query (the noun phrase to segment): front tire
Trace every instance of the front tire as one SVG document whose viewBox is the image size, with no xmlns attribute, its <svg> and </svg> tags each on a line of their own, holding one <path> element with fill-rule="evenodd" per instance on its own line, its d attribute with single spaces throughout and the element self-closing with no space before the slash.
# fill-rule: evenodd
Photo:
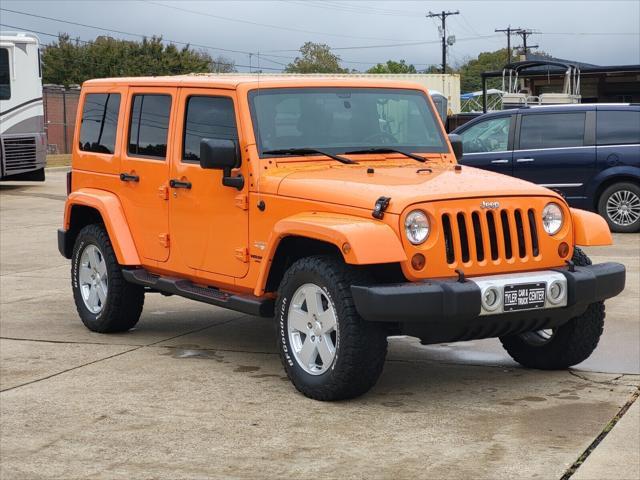
<svg viewBox="0 0 640 480">
<path fill-rule="evenodd" d="M 363 394 L 373 387 L 382 372 L 387 350 L 387 334 L 382 326 L 364 321 L 357 313 L 351 294 L 351 285 L 369 282 L 369 278 L 360 271 L 350 268 L 337 259 L 327 256 L 315 256 L 298 260 L 286 271 L 279 288 L 279 296 L 276 306 L 277 340 L 283 366 L 289 378 L 297 389 L 307 397 L 325 401 L 353 398 Z"/>
<path fill-rule="evenodd" d="M 101 333 L 111 333 L 128 331 L 138 322 L 144 304 L 144 287 L 124 281 L 121 267 L 118 263 L 107 232 L 102 225 L 94 224 L 85 227 L 79 232 L 74 245 L 71 268 L 72 289 L 77 310 L 82 321 L 89 330 Z"/>
<path fill-rule="evenodd" d="M 637 184 L 626 182 L 620 182 L 612 185 L 605 189 L 600 198 L 598 204 L 598 211 L 600 215 L 604 217 L 612 232 L 627 233 L 632 233 L 640 231 L 640 188 Z"/>
<path fill-rule="evenodd" d="M 525 367 L 546 370 L 565 369 L 580 363 L 588 358 L 596 348 L 603 331 L 605 315 L 605 307 L 603 301 L 591 303 L 583 314 L 571 319 L 560 327 L 515 335 L 500 337 L 503 346 L 512 358 Z M 576 266 L 584 266 L 591 265 L 591 260 L 580 248 L 576 247 L 572 259 Z"/>
</svg>

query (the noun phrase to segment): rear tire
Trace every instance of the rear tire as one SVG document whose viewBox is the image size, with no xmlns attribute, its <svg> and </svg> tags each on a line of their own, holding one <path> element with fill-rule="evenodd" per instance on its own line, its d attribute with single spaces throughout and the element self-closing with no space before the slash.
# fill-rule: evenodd
<svg viewBox="0 0 640 480">
<path fill-rule="evenodd" d="M 611 231 L 622 233 L 632 233 L 640 231 L 640 186 L 634 183 L 626 182 L 620 182 L 612 185 L 606 188 L 599 198 L 598 207 L 598 212 L 608 222 Z"/>
<path fill-rule="evenodd" d="M 297 389 L 307 397 L 325 401 L 354 398 L 363 394 L 373 387 L 382 372 L 387 350 L 387 333 L 381 325 L 364 321 L 356 311 L 351 293 L 351 284 L 367 284 L 371 280 L 363 272 L 350 268 L 338 259 L 328 256 L 315 256 L 297 260 L 286 272 L 279 287 L 279 297 L 276 305 L 277 341 L 283 366 L 289 378 Z"/>
<path fill-rule="evenodd" d="M 546 370 L 565 369 L 580 363 L 588 358 L 597 346 L 603 331 L 605 315 L 605 309 L 604 302 L 600 301 L 589 305 L 584 313 L 571 319 L 566 323 L 557 328 L 502 337 L 500 339 L 504 348 L 514 360 L 526 367 Z M 589 266 L 592 262 L 580 248 L 575 247 L 572 260 L 576 266 Z"/>
<path fill-rule="evenodd" d="M 144 287 L 126 282 L 122 275 L 122 268 L 118 263 L 107 232 L 102 225 L 93 224 L 85 227 L 80 231 L 76 239 L 73 251 L 71 269 L 72 289 L 77 310 L 82 321 L 89 330 L 101 333 L 111 333 L 128 331 L 138 322 L 144 303 Z"/>
</svg>

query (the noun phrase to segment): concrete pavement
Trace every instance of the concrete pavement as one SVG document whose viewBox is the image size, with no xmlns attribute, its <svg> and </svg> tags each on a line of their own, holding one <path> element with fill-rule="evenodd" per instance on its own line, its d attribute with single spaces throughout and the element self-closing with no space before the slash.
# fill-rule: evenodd
<svg viewBox="0 0 640 480">
<path fill-rule="evenodd" d="M 274 478 L 316 475 L 326 478 L 559 478 L 575 469 L 574 478 L 637 478 L 640 470 L 638 401 L 634 401 L 640 384 L 639 235 L 617 235 L 616 246 L 589 250 L 595 261 L 620 260 L 628 266 L 628 286 L 623 295 L 607 303 L 606 331 L 593 357 L 570 371 L 544 372 L 518 368 L 494 340 L 424 347 L 412 338 L 391 338 L 388 360 L 379 383 L 368 395 L 349 402 L 319 403 L 299 395 L 285 377 L 275 350 L 273 327 L 267 321 L 178 298 L 147 295 L 142 319 L 131 333 L 103 336 L 85 330 L 75 311 L 69 283 L 69 262 L 57 254 L 56 229 L 61 222 L 64 196 L 64 171 L 53 171 L 45 184 L 0 185 L 0 478 Z"/>
</svg>

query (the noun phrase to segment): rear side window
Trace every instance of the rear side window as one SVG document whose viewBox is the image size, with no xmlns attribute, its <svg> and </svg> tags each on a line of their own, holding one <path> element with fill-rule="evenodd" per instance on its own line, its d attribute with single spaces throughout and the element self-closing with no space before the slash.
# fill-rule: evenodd
<svg viewBox="0 0 640 480">
<path fill-rule="evenodd" d="M 120 103 L 120 94 L 87 94 L 84 100 L 81 123 L 79 146 L 80 150 L 85 151 L 99 153 L 113 154 L 115 150 L 115 143 Z"/>
<path fill-rule="evenodd" d="M 0 48 L 0 100 L 6 100 L 10 99 L 11 95 L 10 75 L 9 62 L 9 54 L 8 49 L 4 48 Z"/>
<path fill-rule="evenodd" d="M 171 105 L 171 95 L 144 94 L 133 96 L 129 133 L 128 154 L 162 159 L 166 158 L 168 130 Z"/>
<path fill-rule="evenodd" d="M 191 96 L 187 101 L 183 147 L 183 162 L 200 162 L 200 141 L 204 138 L 238 139 L 233 102 L 231 98 L 223 97 Z"/>
<path fill-rule="evenodd" d="M 597 111 L 596 136 L 598 145 L 631 144 L 636 144 L 640 143 L 640 111 Z"/>
<path fill-rule="evenodd" d="M 584 111 L 574 113 L 561 113 L 535 114 L 523 115 L 521 122 L 519 149 L 536 149 L 549 148 L 572 147 L 583 146 L 584 142 L 585 124 L 586 115 Z"/>
</svg>

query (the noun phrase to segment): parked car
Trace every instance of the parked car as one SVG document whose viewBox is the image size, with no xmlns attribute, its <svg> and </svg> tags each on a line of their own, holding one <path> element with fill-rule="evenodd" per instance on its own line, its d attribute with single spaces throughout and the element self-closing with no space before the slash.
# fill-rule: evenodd
<svg viewBox="0 0 640 480">
<path fill-rule="evenodd" d="M 375 80 L 296 78 L 248 80 L 236 77 L 187 76 L 93 80 L 82 85 L 63 226 L 58 235 L 58 250 L 71 261 L 71 287 L 79 316 L 90 330 L 107 333 L 127 331 L 138 322 L 147 292 L 178 295 L 245 313 L 275 319 L 278 346 L 285 371 L 297 389 L 313 399 L 331 400 L 355 397 L 372 388 L 382 371 L 389 335 L 408 334 L 433 343 L 499 336 L 510 355 L 525 366 L 544 369 L 566 368 L 585 360 L 596 347 L 604 323 L 604 300 L 621 293 L 625 282 L 624 266 L 614 263 L 593 264 L 576 245 L 611 244 L 611 235 L 604 220 L 594 213 L 569 208 L 559 193 L 516 179 L 456 164 L 462 147 L 458 136 L 448 140 L 426 89 L 416 84 Z"/>
<path fill-rule="evenodd" d="M 583 104 L 581 105 L 545 106 L 515 109 L 488 113 L 454 130 L 463 138 L 464 155 L 460 163 L 514 176 L 555 190 L 562 194 L 571 206 L 598 212 L 606 219 L 613 232 L 640 232 L 640 105 L 626 104 Z"/>
</svg>

